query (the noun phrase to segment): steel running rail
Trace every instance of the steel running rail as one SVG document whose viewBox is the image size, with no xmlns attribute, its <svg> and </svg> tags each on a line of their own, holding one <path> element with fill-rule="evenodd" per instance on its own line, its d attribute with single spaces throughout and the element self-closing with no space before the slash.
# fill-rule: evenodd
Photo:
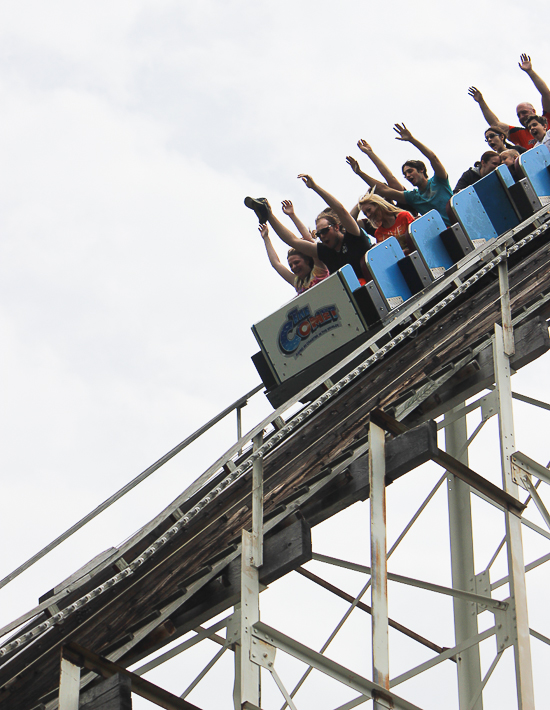
<svg viewBox="0 0 550 710">
<path fill-rule="evenodd" d="M 173 448 L 167 453 L 99 505 L 47 545 L 14 570 L 0 581 L 0 589 L 6 585 L 79 530 L 146 479 L 153 473 L 192 443 L 229 414 L 235 410 L 239 413 L 243 406 L 247 404 L 249 399 L 264 387 L 260 384 L 231 404 Z M 241 434 L 238 418 L 238 439 Z"/>
<path fill-rule="evenodd" d="M 255 460 L 262 458 L 326 403 L 404 340 L 409 337 L 483 277 L 511 255 L 542 234 L 550 228 L 550 221 L 536 228 L 533 232 L 500 253 L 454 290 L 349 373 L 332 386 L 318 398 L 302 410 L 289 422 L 274 434 L 233 471 L 191 508 L 173 525 L 124 569 L 45 621 L 0 648 L 0 659 L 5 657 L 28 643 L 57 624 L 62 622 L 78 610 L 135 572 L 225 490 L 229 486 L 244 475 L 252 466 Z M 295 396 L 298 398 L 317 385 L 317 381 Z M 337 371 L 342 363 L 332 368 Z"/>
</svg>

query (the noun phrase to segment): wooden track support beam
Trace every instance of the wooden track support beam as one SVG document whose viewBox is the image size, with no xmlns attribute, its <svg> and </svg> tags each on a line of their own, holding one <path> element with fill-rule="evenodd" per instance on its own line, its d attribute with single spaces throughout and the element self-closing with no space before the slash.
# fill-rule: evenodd
<svg viewBox="0 0 550 710">
<path fill-rule="evenodd" d="M 75 665 L 92 671 L 105 678 L 109 678 L 116 674 L 129 679 L 132 692 L 146 699 L 167 710 L 201 710 L 194 705 L 185 700 L 180 698 L 101 656 L 75 643 L 70 643 L 62 647 L 62 658 L 66 659 Z"/>
</svg>

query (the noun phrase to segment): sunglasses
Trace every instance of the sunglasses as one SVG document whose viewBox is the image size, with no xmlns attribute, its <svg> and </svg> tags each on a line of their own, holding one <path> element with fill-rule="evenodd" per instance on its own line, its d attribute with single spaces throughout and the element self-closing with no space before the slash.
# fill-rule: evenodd
<svg viewBox="0 0 550 710">
<path fill-rule="evenodd" d="M 331 228 L 331 226 L 330 226 L 317 230 L 316 231 L 316 236 L 321 237 L 325 235 Z"/>
</svg>

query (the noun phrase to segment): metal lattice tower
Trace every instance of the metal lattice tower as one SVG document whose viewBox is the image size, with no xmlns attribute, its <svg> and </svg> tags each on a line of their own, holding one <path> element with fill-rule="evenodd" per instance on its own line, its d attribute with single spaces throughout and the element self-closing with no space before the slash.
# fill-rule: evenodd
<svg viewBox="0 0 550 710">
<path fill-rule="evenodd" d="M 515 693 L 508 707 L 535 708 L 531 638 L 550 645 L 550 639 L 529 623 L 527 574 L 550 559 L 547 552 L 526 565 L 523 540 L 525 528 L 548 545 L 550 521 L 543 490 L 550 481 L 548 469 L 519 451 L 515 446 L 513 398 L 550 410 L 550 405 L 512 392 L 511 375 L 550 349 L 546 319 L 550 311 L 550 222 L 547 207 L 517 228 L 479 249 L 428 293 L 404 305 L 398 316 L 347 358 L 241 437 L 241 409 L 259 387 L 222 412 L 212 423 L 236 410 L 239 440 L 161 514 L 109 555 L 49 594 L 37 607 L 4 628 L 0 659 L 0 708 L 77 710 L 82 693 L 93 687 L 99 677 L 122 673 L 133 692 L 167 708 L 196 708 L 187 698 L 202 683 L 213 685 L 217 667 L 232 655 L 233 695 L 223 706 L 302 709 L 312 704 L 306 688 L 318 686 L 318 706 L 347 710 L 372 700 L 375 708 L 441 708 L 441 694 L 455 694 L 459 710 L 481 710 L 499 666 L 513 658 L 514 674 L 508 680 Z M 338 600 L 339 618 L 318 645 L 266 621 L 261 611 L 264 587 L 294 578 L 305 593 L 304 610 L 317 598 Z M 441 537 L 450 539 L 449 557 L 434 562 L 450 568 L 451 582 L 446 585 L 395 572 L 392 561 L 447 488 L 446 519 L 431 522 L 435 550 Z M 396 585 L 412 591 L 408 608 L 414 620 L 418 595 L 448 600 L 446 627 L 454 630 L 445 647 L 434 640 L 434 624 L 426 632 L 395 618 L 391 599 Z M 206 643 L 217 649 L 193 681 L 172 694 L 144 677 L 175 658 L 182 660 Z M 387 515 L 401 483 L 410 480 L 428 461 L 434 479 L 389 546 Z M 497 417 L 501 476 L 498 483 L 469 467 L 468 450 L 483 424 Z M 311 546 L 311 531 L 361 500 L 361 529 L 343 529 L 337 558 Z M 481 506 L 499 521 L 498 539 L 483 569 L 478 567 L 472 509 Z M 206 425 L 47 548 L 45 553 L 148 476 L 207 429 Z M 361 578 L 360 592 L 351 594 L 319 572 L 334 567 Z M 407 680 L 426 678 L 426 704 L 407 700 Z M 311 625 L 320 624 L 315 641 L 328 627 L 328 601 L 311 610 Z M 447 686 L 429 690 L 431 673 L 446 667 Z M 328 390 L 296 411 L 297 403 L 324 382 Z M 466 415 L 479 410 L 480 425 L 468 436 Z M 351 537 L 361 539 L 361 562 L 351 560 Z M 353 368 L 336 383 L 330 379 L 347 362 Z M 535 507 L 545 527 L 535 523 L 524 513 Z M 412 547 L 411 557 L 429 554 L 429 547 Z M 438 445 L 437 430 L 444 430 L 445 451 Z M 24 565 L 1 583 L 6 584 L 29 565 Z M 506 572 L 495 579 L 497 566 Z M 349 642 L 356 629 L 360 639 Z"/>
</svg>

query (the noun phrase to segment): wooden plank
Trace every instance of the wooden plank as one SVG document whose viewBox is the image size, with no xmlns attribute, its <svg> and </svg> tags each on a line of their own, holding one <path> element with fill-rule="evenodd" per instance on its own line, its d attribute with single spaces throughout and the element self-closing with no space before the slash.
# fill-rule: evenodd
<svg viewBox="0 0 550 710">
<path fill-rule="evenodd" d="M 222 577 L 213 580 L 202 589 L 200 595 L 191 599 L 188 603 L 183 605 L 171 619 L 175 629 L 170 638 L 171 642 L 199 626 L 206 620 L 221 613 L 238 602 L 240 595 L 241 558 L 239 556 L 228 565 Z M 298 519 L 264 540 L 264 563 L 260 570 L 260 584 L 267 585 L 311 560 L 312 548 L 310 526 L 302 519 Z M 166 642 L 162 641 L 144 650 L 137 647 L 131 650 L 124 658 L 124 664 L 132 665 L 163 646 Z"/>
<path fill-rule="evenodd" d="M 430 401 L 423 406 L 422 402 L 417 403 L 419 408 L 406 417 L 405 422 L 409 423 L 421 421 L 428 418 L 436 418 L 453 407 L 474 396 L 491 386 L 494 382 L 494 369 L 491 343 L 488 339 L 488 345 L 476 358 L 476 367 L 463 372 L 459 371 L 434 392 Z M 511 359 L 511 366 L 513 370 L 518 370 L 532 362 L 550 349 L 550 339 L 546 320 L 541 317 L 536 317 L 514 329 L 514 336 L 516 352 Z"/>
<path fill-rule="evenodd" d="M 131 687 L 131 679 L 118 673 L 111 677 L 98 683 L 98 684 L 88 690 L 81 693 L 79 710 L 132 710 Z"/>
<path fill-rule="evenodd" d="M 118 674 L 128 679 L 133 692 L 167 710 L 200 710 L 196 706 L 176 696 L 118 665 L 111 662 L 97 654 L 75 643 L 69 643 L 65 648 L 73 655 L 79 656 L 83 667 L 99 674 L 106 678 Z"/>
<path fill-rule="evenodd" d="M 321 496 L 301 507 L 301 513 L 312 527 L 324 521 L 358 501 L 367 499 L 369 495 L 369 479 L 368 456 L 364 456 L 352 463 L 347 474 L 341 476 L 324 490 Z M 437 451 L 437 428 L 434 422 L 428 422 L 388 441 L 386 449 L 386 486 L 415 468 L 433 458 Z"/>
</svg>

